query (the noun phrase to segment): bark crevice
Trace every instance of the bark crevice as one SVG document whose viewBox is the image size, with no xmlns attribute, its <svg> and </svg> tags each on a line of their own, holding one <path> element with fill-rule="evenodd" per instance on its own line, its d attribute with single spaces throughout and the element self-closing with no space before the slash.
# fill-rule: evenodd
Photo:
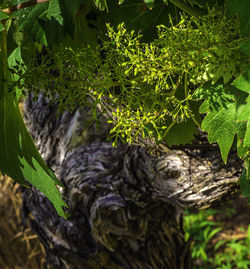
<svg viewBox="0 0 250 269">
<path fill-rule="evenodd" d="M 39 96 L 38 101 L 34 102 L 31 98 L 27 99 L 24 106 L 24 114 L 25 120 L 40 152 L 47 163 L 53 169 L 65 188 L 61 190 L 69 207 L 67 210 L 71 215 L 69 219 L 65 220 L 58 216 L 52 205 L 40 192 L 33 188 L 23 190 L 24 200 L 23 211 L 26 219 L 30 219 L 33 230 L 38 234 L 45 247 L 47 255 L 47 264 L 53 268 L 69 268 L 110 269 L 119 268 L 123 269 L 140 268 L 144 269 L 175 268 L 192 268 L 192 262 L 190 256 L 189 243 L 185 242 L 181 218 L 183 208 L 194 210 L 209 207 L 223 201 L 238 191 L 238 180 L 242 166 L 241 162 L 234 153 L 230 154 L 228 164 L 224 164 L 221 159 L 219 149 L 213 146 L 203 148 L 201 142 L 196 149 L 187 147 L 172 150 L 157 157 L 153 156 L 143 147 L 120 144 L 115 148 L 106 139 L 110 128 L 101 112 L 98 116 L 101 125 L 98 129 L 94 122 L 90 123 L 90 108 L 86 106 L 71 113 L 67 112 L 56 118 L 57 107 L 49 105 L 43 97 Z"/>
</svg>

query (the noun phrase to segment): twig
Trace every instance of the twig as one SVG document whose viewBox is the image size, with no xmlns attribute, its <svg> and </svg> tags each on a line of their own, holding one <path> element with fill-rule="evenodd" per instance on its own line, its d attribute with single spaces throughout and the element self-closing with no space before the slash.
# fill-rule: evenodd
<svg viewBox="0 0 250 269">
<path fill-rule="evenodd" d="M 14 6 L 7 8 L 3 10 L 2 11 L 6 13 L 10 14 L 16 11 L 29 7 L 34 5 L 39 4 L 46 2 L 48 2 L 51 0 L 32 0 L 30 1 L 18 4 Z"/>
</svg>

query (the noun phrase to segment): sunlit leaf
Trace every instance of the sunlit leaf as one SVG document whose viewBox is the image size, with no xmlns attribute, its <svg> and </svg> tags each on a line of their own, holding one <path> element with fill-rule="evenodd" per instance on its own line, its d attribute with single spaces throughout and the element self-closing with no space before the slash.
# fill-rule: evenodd
<svg viewBox="0 0 250 269">
<path fill-rule="evenodd" d="M 224 104 L 218 106 L 220 107 L 213 108 L 209 102 L 209 99 L 205 100 L 200 109 L 200 113 L 207 113 L 207 114 L 203 121 L 201 126 L 204 131 L 208 132 L 208 141 L 211 143 L 217 142 L 220 148 L 221 153 L 223 161 L 226 163 L 228 154 L 233 142 L 234 138 L 237 133 L 243 135 L 246 131 L 246 122 L 239 122 L 237 119 L 237 106 L 236 104 L 237 100 L 235 99 L 235 103 L 230 100 L 231 98 L 236 98 L 232 92 L 232 97 L 228 99 L 224 98 Z M 238 106 L 241 106 L 241 109 L 243 109 L 244 103 L 244 94 L 241 94 L 238 98 Z M 243 138 L 238 136 L 238 140 Z"/>
<path fill-rule="evenodd" d="M 63 210 L 63 206 L 67 206 L 62 199 L 59 191 L 55 185 L 62 186 L 54 174 L 46 165 L 35 146 L 31 137 L 27 130 L 22 118 L 16 98 L 13 93 L 8 88 L 11 84 L 11 77 L 8 71 L 6 37 L 5 31 L 0 33 L 0 102 L 0 169 L 3 174 L 6 174 L 21 184 L 26 184 L 26 180 L 39 189 L 53 204 L 60 216 L 67 217 Z"/>
<path fill-rule="evenodd" d="M 60 8 L 59 1 L 57 0 L 51 0 L 49 3 L 48 11 L 47 16 L 50 20 L 51 17 L 54 17 L 56 21 L 60 22 L 58 23 L 62 25 L 63 25 L 63 18 L 61 14 L 61 10 Z"/>
<path fill-rule="evenodd" d="M 236 79 L 233 83 L 234 86 L 241 90 L 246 92 L 250 94 L 250 67 L 248 67 L 245 72 Z"/>
</svg>

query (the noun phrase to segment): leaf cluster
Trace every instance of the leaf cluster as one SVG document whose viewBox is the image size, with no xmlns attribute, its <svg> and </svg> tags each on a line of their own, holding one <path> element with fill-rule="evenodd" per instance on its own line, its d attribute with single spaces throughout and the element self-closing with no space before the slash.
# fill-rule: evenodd
<svg viewBox="0 0 250 269">
<path fill-rule="evenodd" d="M 59 102 L 60 110 L 67 109 L 72 110 L 85 103 L 88 96 L 94 100 L 94 106 L 101 104 L 109 117 L 109 121 L 115 127 L 110 131 L 115 140 L 119 139 L 129 142 L 135 142 L 138 136 L 152 138 L 156 141 L 165 140 L 169 144 L 183 144 L 191 141 L 196 130 L 195 125 L 199 126 L 201 120 L 198 111 L 198 106 L 194 101 L 198 98 L 192 95 L 197 87 L 206 83 L 213 84 L 223 78 L 224 85 L 241 73 L 242 65 L 246 64 L 246 57 L 239 49 L 240 42 L 239 25 L 235 17 L 230 20 L 226 19 L 222 12 L 214 9 L 208 15 L 199 20 L 194 18 L 190 19 L 184 16 L 178 24 L 167 27 L 163 25 L 158 26 L 158 37 L 151 42 L 141 42 L 142 36 L 134 31 L 127 31 L 125 25 L 121 24 L 115 29 L 108 24 L 107 39 L 102 41 L 100 45 L 95 47 L 86 46 L 76 49 L 68 46 L 49 51 L 42 58 L 42 64 L 30 63 L 22 78 L 26 87 L 31 90 L 42 89 L 52 100 Z M 190 136 L 181 135 L 178 131 L 178 127 L 186 123 L 186 129 L 190 131 Z M 171 140 L 175 134 L 175 141 Z"/>
</svg>

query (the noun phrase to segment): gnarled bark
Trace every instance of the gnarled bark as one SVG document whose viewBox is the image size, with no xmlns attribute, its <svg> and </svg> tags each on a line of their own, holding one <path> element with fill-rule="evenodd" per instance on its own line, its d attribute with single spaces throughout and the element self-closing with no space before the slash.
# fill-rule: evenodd
<svg viewBox="0 0 250 269">
<path fill-rule="evenodd" d="M 221 160 L 220 153 L 216 146 L 208 146 L 203 142 L 197 140 L 193 147 L 180 148 L 163 153 L 158 157 L 150 155 L 144 147 L 120 144 L 115 149 L 111 143 L 106 141 L 109 127 L 104 116 L 100 113 L 98 117 L 100 124 L 99 128 L 89 122 L 90 116 L 90 108 L 86 106 L 77 110 L 71 114 L 67 112 L 56 118 L 56 106 L 49 106 L 47 101 L 40 96 L 36 103 L 27 98 L 24 108 L 26 122 L 37 145 L 41 154 L 48 164 L 56 173 L 65 188 L 61 190 L 69 207 L 67 210 L 71 215 L 69 219 L 65 220 L 58 216 L 50 202 L 39 192 L 33 188 L 24 190 L 24 202 L 23 211 L 45 247 L 47 255 L 47 263 L 51 268 L 128 269 L 192 268 L 189 245 L 184 240 L 181 217 L 182 208 L 197 209 L 205 208 L 220 202 L 238 190 L 237 184 L 242 164 L 232 153 L 226 166 Z"/>
</svg>

